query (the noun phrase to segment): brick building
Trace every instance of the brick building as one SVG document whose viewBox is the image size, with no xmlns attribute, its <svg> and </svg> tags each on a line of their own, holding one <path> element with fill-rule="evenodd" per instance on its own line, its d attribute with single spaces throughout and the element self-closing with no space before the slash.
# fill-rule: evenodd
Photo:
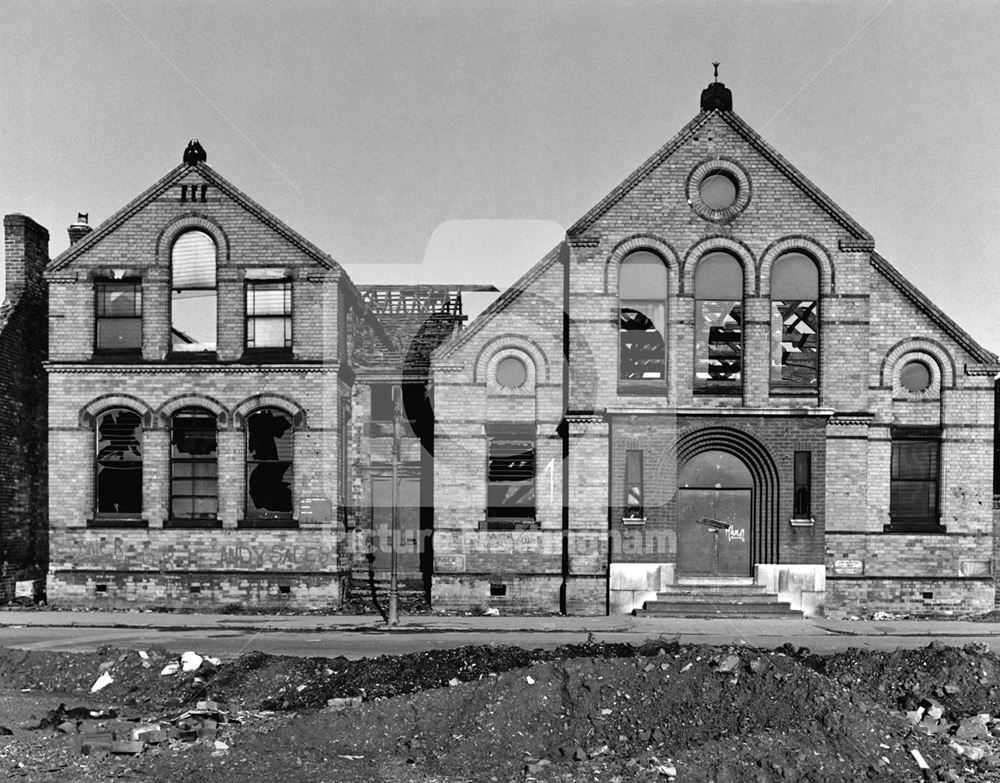
<svg viewBox="0 0 1000 783">
<path fill-rule="evenodd" d="M 649 607 L 684 612 L 691 601 L 762 603 L 761 612 L 787 604 L 802 611 L 987 609 L 993 606 L 995 533 L 992 494 L 993 386 L 996 360 L 877 253 L 871 236 L 732 111 L 732 93 L 717 81 L 703 92 L 698 116 L 568 230 L 566 240 L 535 265 L 485 313 L 434 353 L 435 461 L 433 600 L 436 608 L 485 606 L 604 614 Z"/>
<path fill-rule="evenodd" d="M 3 479 L 0 483 L 0 599 L 9 600 L 14 595 L 14 584 L 17 580 L 42 582 L 48 555 L 46 514 L 46 453 L 44 447 L 47 429 L 46 380 L 43 364 L 47 348 L 46 290 L 42 275 L 48 260 L 48 232 L 25 215 L 13 214 L 4 217 L 6 280 L 6 297 L 0 309 L 0 461 L 3 466 Z"/>
<path fill-rule="evenodd" d="M 459 286 L 356 286 L 340 265 L 214 172 L 197 142 L 188 146 L 183 163 L 93 231 L 82 222 L 71 227 L 72 246 L 48 265 L 48 596 L 57 605 L 336 605 L 354 577 L 384 578 L 389 565 L 385 537 L 396 503 L 401 573 L 427 589 L 435 608 L 533 610 L 604 614 L 651 607 L 684 613 L 687 603 L 705 600 L 814 611 L 986 609 L 994 604 L 993 424 L 996 359 L 879 256 L 872 237 L 733 113 L 730 92 L 718 82 L 704 90 L 698 115 L 569 230 L 566 239 L 466 326 Z"/>
</svg>

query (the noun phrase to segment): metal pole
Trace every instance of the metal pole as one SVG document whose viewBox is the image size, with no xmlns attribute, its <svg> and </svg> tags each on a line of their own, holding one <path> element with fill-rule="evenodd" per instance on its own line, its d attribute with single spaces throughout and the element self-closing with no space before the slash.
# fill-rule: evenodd
<svg viewBox="0 0 1000 783">
<path fill-rule="evenodd" d="M 400 459 L 401 445 L 401 403 L 398 386 L 393 386 L 393 431 L 392 464 L 391 523 L 391 569 L 388 617 L 388 625 L 394 626 L 399 624 L 398 604 L 397 541 L 399 488 L 398 483 L 398 467 Z"/>
</svg>

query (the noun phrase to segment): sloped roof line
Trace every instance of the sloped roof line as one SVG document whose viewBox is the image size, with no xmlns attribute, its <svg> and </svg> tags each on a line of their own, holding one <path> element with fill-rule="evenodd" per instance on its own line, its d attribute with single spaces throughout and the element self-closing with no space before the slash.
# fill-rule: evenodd
<svg viewBox="0 0 1000 783">
<path fill-rule="evenodd" d="M 980 363 L 992 363 L 998 360 L 997 355 L 986 349 L 909 281 L 890 263 L 878 253 L 872 252 L 870 258 L 871 265 L 877 271 L 905 297 L 915 305 L 961 347 Z"/>
<path fill-rule="evenodd" d="M 732 128 L 773 165 L 798 186 L 829 215 L 855 238 L 871 240 L 871 235 L 840 207 L 770 145 L 742 119 L 733 112 L 714 110 L 700 113 L 694 118 L 671 139 L 582 217 L 566 233 L 573 236 L 583 233 L 667 159 L 713 116 L 718 116 Z"/>
<path fill-rule="evenodd" d="M 329 269 L 341 269 L 340 264 L 239 189 L 204 162 L 193 165 L 180 164 L 84 237 L 50 262 L 48 270 L 58 270 L 64 268 L 83 252 L 119 227 L 128 219 L 150 203 L 194 169 L 222 192 L 298 248 Z"/>
<path fill-rule="evenodd" d="M 526 290 L 558 261 L 563 243 L 561 241 L 516 281 L 510 286 L 464 329 L 459 332 L 449 341 L 444 343 L 433 352 L 434 358 L 442 359 L 451 355 L 465 345 L 489 323 L 495 315 L 510 306 Z"/>
</svg>

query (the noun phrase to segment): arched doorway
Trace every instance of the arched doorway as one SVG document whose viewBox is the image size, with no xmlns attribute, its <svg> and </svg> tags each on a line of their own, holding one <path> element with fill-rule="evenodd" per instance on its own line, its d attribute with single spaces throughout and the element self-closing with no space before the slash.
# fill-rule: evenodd
<svg viewBox="0 0 1000 783">
<path fill-rule="evenodd" d="M 754 481 L 750 469 L 738 456 L 726 451 L 715 449 L 700 452 L 685 462 L 678 476 L 677 529 L 677 576 L 727 577 L 734 576 L 745 577 L 750 575 L 752 564 L 751 551 Z"/>
</svg>

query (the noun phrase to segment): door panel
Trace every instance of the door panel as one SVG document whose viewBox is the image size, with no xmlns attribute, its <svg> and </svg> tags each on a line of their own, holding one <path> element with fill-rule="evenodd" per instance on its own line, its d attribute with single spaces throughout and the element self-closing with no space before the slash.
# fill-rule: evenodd
<svg viewBox="0 0 1000 783">
<path fill-rule="evenodd" d="M 420 573 L 420 480 L 415 477 L 404 477 L 399 480 L 398 518 L 398 536 L 397 567 L 399 572 Z M 390 540 L 392 521 L 392 481 L 390 477 L 372 477 L 372 542 L 374 549 L 374 571 L 388 574 L 391 570 L 391 547 Z"/>
<path fill-rule="evenodd" d="M 678 491 L 678 558 L 677 571 L 680 576 L 746 576 L 750 574 L 750 527 L 751 489 L 699 489 L 683 488 Z M 710 524 L 711 520 L 729 526 L 725 528 Z"/>
</svg>

